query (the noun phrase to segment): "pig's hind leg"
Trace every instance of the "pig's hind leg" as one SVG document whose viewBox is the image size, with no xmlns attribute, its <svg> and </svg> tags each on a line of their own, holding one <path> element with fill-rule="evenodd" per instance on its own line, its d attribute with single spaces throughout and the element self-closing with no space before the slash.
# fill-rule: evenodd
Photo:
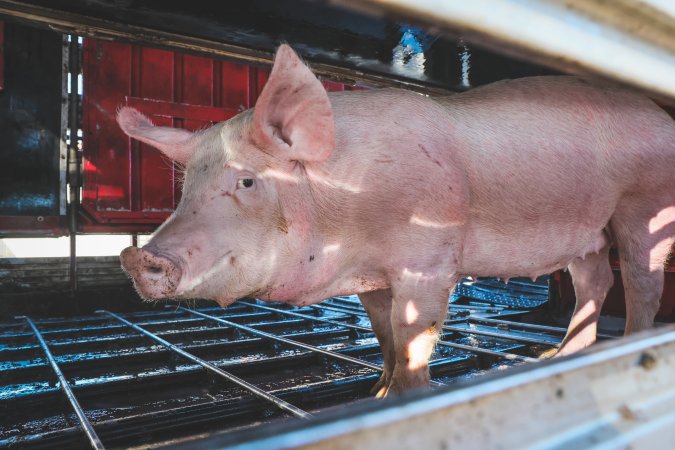
<svg viewBox="0 0 675 450">
<path fill-rule="evenodd" d="M 675 194 L 667 192 L 660 198 L 634 198 L 624 201 L 613 217 L 611 222 L 619 252 L 621 274 L 625 290 L 626 312 L 625 334 L 629 334 L 650 328 L 659 309 L 664 283 L 664 268 L 675 240 Z"/>
<path fill-rule="evenodd" d="M 614 281 L 613 275 L 609 262 L 609 242 L 607 245 L 597 253 L 592 253 L 582 258 L 575 258 L 568 267 L 574 285 L 576 304 L 566 335 L 556 356 L 565 356 L 587 347 L 594 343 L 596 339 L 598 321 L 604 300 Z"/>
<path fill-rule="evenodd" d="M 361 294 L 358 295 L 370 319 L 371 325 L 380 345 L 383 356 L 384 365 L 382 376 L 370 391 L 378 398 L 385 397 L 395 364 L 394 341 L 391 323 L 392 299 L 392 294 L 390 289 L 385 289 Z"/>
</svg>

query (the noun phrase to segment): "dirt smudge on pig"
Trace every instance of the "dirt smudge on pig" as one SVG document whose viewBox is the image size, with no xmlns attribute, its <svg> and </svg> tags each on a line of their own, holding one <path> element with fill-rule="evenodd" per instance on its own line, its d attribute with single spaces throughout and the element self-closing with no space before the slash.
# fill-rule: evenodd
<svg viewBox="0 0 675 450">
<path fill-rule="evenodd" d="M 418 146 L 423 153 L 424 153 L 426 157 L 432 161 L 437 165 L 440 167 L 442 167 L 441 163 L 435 158 L 431 155 L 423 144 L 418 144 Z"/>
</svg>

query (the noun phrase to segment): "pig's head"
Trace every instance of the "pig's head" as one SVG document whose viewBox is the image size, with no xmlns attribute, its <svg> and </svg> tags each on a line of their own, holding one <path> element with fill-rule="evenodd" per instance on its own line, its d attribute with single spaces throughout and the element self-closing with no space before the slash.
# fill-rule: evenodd
<svg viewBox="0 0 675 450">
<path fill-rule="evenodd" d="M 148 118 L 132 108 L 122 108 L 118 114 L 118 124 L 127 135 L 158 149 L 165 155 L 185 167 L 182 199 L 173 215 L 159 228 L 150 242 L 142 248 L 128 247 L 120 255 L 123 268 L 133 279 L 138 292 L 146 299 L 175 298 L 209 298 L 226 305 L 243 296 L 264 294 L 277 290 L 278 273 L 289 269 L 308 244 L 312 231 L 309 225 L 311 189 L 307 182 L 306 166 L 320 164 L 331 156 L 335 143 L 334 121 L 330 103 L 323 86 L 288 46 L 284 45 L 278 49 L 269 79 L 254 108 L 211 128 L 193 133 L 179 129 L 155 126 Z"/>
</svg>

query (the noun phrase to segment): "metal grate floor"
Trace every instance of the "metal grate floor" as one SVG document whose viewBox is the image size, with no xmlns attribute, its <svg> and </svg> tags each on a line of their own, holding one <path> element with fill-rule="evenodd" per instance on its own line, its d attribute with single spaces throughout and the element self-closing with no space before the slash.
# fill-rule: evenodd
<svg viewBox="0 0 675 450">
<path fill-rule="evenodd" d="M 221 433 L 285 417 L 307 419 L 322 410 L 371 397 L 369 390 L 379 377 L 382 357 L 366 314 L 356 297 L 336 297 L 318 305 L 296 308 L 251 300 L 238 302 L 228 308 L 188 308 L 171 305 L 152 311 L 120 315 L 103 310 L 87 317 L 41 320 L 22 317 L 0 325 L 0 447 L 17 446 L 68 448 L 81 447 L 159 446 L 202 434 Z M 464 300 L 451 303 L 442 338 L 432 358 L 431 368 L 434 385 L 442 385 L 498 367 L 533 361 L 540 353 L 558 346 L 565 329 L 519 322 L 529 311 L 482 302 Z"/>
</svg>

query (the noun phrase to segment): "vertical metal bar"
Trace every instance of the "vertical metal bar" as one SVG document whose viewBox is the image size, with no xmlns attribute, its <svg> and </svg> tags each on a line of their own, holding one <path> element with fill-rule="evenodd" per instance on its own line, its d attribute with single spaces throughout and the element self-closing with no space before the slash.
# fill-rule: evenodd
<svg viewBox="0 0 675 450">
<path fill-rule="evenodd" d="M 40 332 L 32 320 L 26 316 L 21 317 L 27 322 L 32 329 L 49 362 L 59 381 L 61 388 L 69 401 L 79 420 L 80 424 L 88 438 L 92 448 L 97 449 L 104 449 L 102 442 L 96 433 L 92 425 L 86 416 L 54 358 Z"/>
<path fill-rule="evenodd" d="M 76 244 L 78 227 L 78 212 L 80 189 L 80 156 L 78 147 L 79 111 L 79 101 L 78 82 L 81 71 L 80 62 L 80 49 L 77 35 L 70 35 L 69 56 L 70 90 L 68 110 L 69 114 L 68 126 L 70 131 L 68 154 L 69 166 L 68 176 L 70 188 L 69 209 L 70 262 L 69 273 L 71 293 L 78 290 L 77 252 Z"/>
<path fill-rule="evenodd" d="M 4 22 L 0 20 L 0 92 L 2 92 L 4 88 L 4 31 Z"/>
<path fill-rule="evenodd" d="M 69 58 L 70 50 L 69 36 L 63 35 L 62 40 L 61 99 L 60 135 L 59 146 L 59 215 L 67 218 L 69 201 L 68 190 L 69 151 L 68 138 L 69 122 L 70 118 L 69 109 L 70 98 L 69 93 L 69 78 L 70 62 Z M 65 227 L 65 224 L 60 224 L 59 227 Z"/>
<path fill-rule="evenodd" d="M 267 401 L 288 412 L 299 418 L 308 419 L 312 417 L 310 414 L 275 396 L 270 394 L 218 367 L 194 355 L 167 341 L 153 333 L 113 313 L 105 310 L 97 311 L 97 312 L 106 314 L 129 326 L 144 335 L 152 339 L 170 350 L 198 364 L 208 370 L 236 384 L 250 392 L 257 397 Z"/>
</svg>

